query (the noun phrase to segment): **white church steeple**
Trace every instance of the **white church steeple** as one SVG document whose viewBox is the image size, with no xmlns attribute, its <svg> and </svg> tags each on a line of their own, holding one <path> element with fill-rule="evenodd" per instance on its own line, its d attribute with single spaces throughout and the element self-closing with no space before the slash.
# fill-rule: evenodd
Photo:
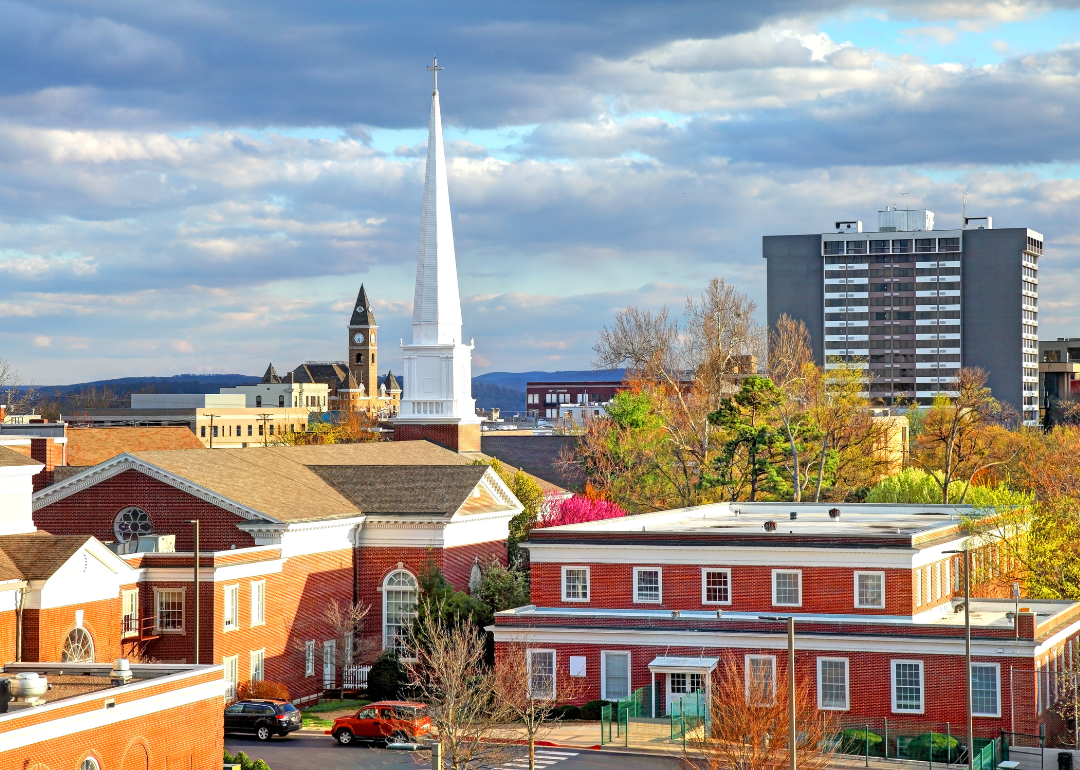
<svg viewBox="0 0 1080 770">
<path fill-rule="evenodd" d="M 462 324 L 456 265 L 456 260 L 444 152 L 439 94 L 437 87 L 437 72 L 442 69 L 435 58 L 433 65 L 427 68 L 433 72 L 434 82 L 431 105 L 421 228 L 412 320 L 414 344 L 460 342 Z"/>
<path fill-rule="evenodd" d="M 396 440 L 428 438 L 458 451 L 480 451 L 479 419 L 475 413 L 475 402 L 471 396 L 471 345 L 462 344 L 462 321 L 443 141 L 437 74 L 440 69 L 436 59 L 430 67 L 434 78 L 430 116 L 423 204 L 412 322 L 412 344 L 402 345 L 404 362 L 404 388 L 398 417 L 393 420 Z"/>
</svg>

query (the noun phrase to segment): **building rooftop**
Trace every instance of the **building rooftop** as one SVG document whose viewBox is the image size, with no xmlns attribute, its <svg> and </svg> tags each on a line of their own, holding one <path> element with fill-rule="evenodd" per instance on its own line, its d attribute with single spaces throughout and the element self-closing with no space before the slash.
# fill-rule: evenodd
<svg viewBox="0 0 1080 770">
<path fill-rule="evenodd" d="M 73 466 L 92 466 L 125 452 L 190 449 L 206 450 L 204 445 L 189 428 L 182 426 L 149 426 L 143 427 L 74 428 L 68 431 L 67 464 Z"/>
<path fill-rule="evenodd" d="M 739 503 L 720 503 L 537 530 L 533 530 L 531 539 L 537 542 L 572 539 L 601 540 L 658 540 L 663 535 L 689 535 L 699 540 L 768 540 L 778 545 L 788 541 L 795 544 L 817 541 L 884 539 L 894 542 L 900 540 L 914 546 L 958 534 L 962 516 L 976 515 L 975 509 L 969 505 L 845 504 Z M 836 517 L 829 514 L 830 509 L 840 511 Z"/>
</svg>

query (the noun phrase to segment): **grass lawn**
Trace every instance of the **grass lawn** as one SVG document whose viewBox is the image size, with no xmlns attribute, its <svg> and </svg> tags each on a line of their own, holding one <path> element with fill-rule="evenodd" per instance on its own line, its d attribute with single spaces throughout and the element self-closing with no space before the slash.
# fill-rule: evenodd
<svg viewBox="0 0 1080 770">
<path fill-rule="evenodd" d="M 357 709 L 370 703 L 370 700 L 330 700 L 307 707 L 301 709 L 306 714 L 313 714 L 352 709 Z"/>
<path fill-rule="evenodd" d="M 316 714 L 303 713 L 303 727 L 306 728 L 323 729 L 323 730 L 332 728 L 333 722 L 334 721 L 323 718 Z"/>
</svg>

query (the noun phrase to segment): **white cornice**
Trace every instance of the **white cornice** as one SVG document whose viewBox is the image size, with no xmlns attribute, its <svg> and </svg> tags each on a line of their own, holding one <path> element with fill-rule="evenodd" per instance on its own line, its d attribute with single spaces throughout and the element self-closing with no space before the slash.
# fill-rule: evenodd
<svg viewBox="0 0 1080 770">
<path fill-rule="evenodd" d="M 778 567 L 816 566 L 881 569 L 886 568 L 910 569 L 920 552 L 910 547 L 873 549 L 867 548 L 764 547 L 757 545 L 740 546 L 729 543 L 718 543 L 714 545 L 665 545 L 644 540 L 634 544 L 572 543 L 547 543 L 539 540 L 521 544 L 529 549 L 531 563 L 564 563 L 690 565 L 733 566 L 769 565 Z"/>
<path fill-rule="evenodd" d="M 159 481 L 246 519 L 274 522 L 279 521 L 264 513 L 230 499 L 152 464 L 125 453 L 35 493 L 33 497 L 33 510 L 37 511 L 128 470 L 135 470 Z"/>
<path fill-rule="evenodd" d="M 662 647 L 760 649 L 787 650 L 787 637 L 783 632 L 769 633 L 745 631 L 719 632 L 699 630 L 657 629 L 627 629 L 596 627 L 568 626 L 535 628 L 526 626 L 512 627 L 494 625 L 487 628 L 492 631 L 496 642 L 527 641 L 531 644 L 567 644 L 609 647 L 613 645 Z M 796 651 L 845 652 L 856 653 L 871 652 L 904 655 L 965 655 L 964 638 L 899 635 L 890 637 L 837 634 L 800 634 L 796 631 Z M 996 639 L 992 640 L 972 639 L 972 654 L 977 656 L 1031 658 L 1035 646 L 1031 640 Z"/>
</svg>

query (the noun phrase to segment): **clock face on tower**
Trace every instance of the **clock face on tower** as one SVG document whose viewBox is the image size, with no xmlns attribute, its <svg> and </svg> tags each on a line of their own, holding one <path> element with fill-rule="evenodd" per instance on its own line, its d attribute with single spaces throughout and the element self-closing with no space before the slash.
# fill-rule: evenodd
<svg viewBox="0 0 1080 770">
<path fill-rule="evenodd" d="M 356 344 L 362 344 L 364 340 L 364 334 L 360 333 L 355 334 L 353 339 Z"/>
</svg>

